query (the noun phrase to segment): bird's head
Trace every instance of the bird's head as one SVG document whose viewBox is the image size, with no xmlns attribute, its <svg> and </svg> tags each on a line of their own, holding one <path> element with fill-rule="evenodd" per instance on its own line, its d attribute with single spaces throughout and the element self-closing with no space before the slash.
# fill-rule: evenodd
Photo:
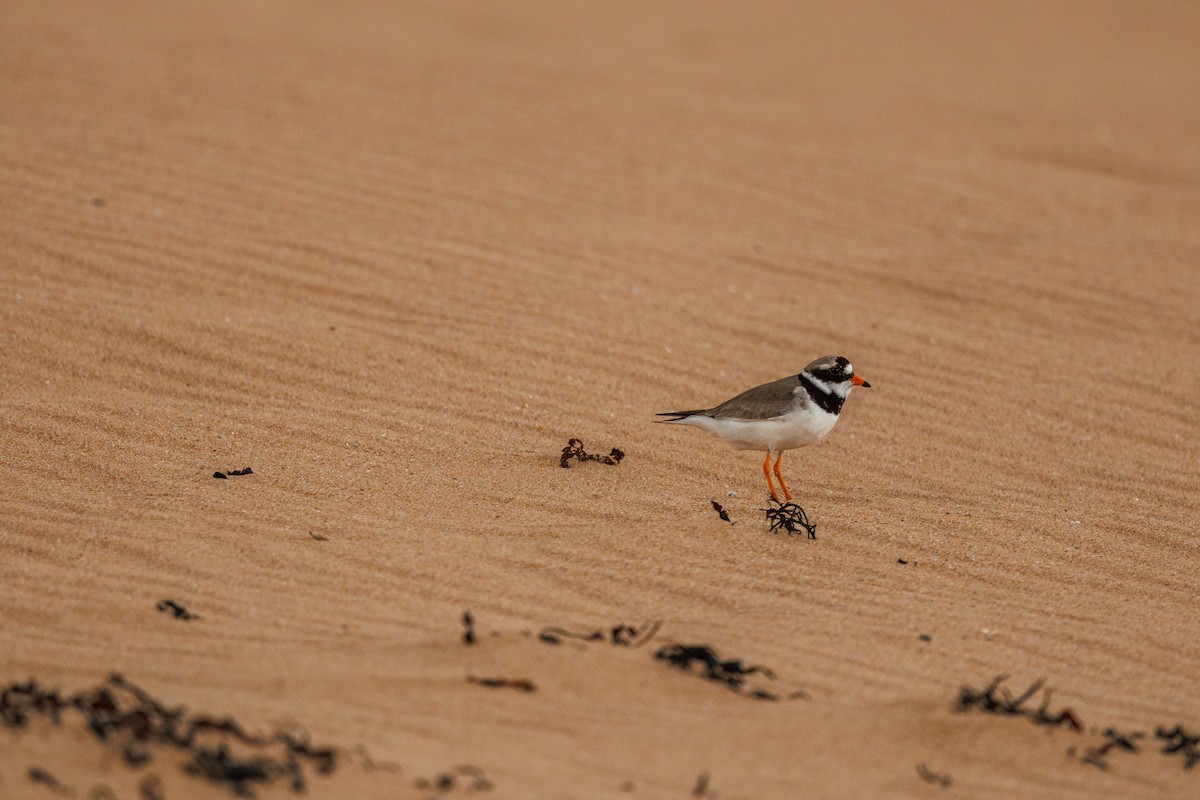
<svg viewBox="0 0 1200 800">
<path fill-rule="evenodd" d="M 814 361 L 805 367 L 804 372 L 821 388 L 845 398 L 856 385 L 870 388 L 870 384 L 854 373 L 853 368 L 848 359 L 842 356 L 825 356 Z"/>
</svg>

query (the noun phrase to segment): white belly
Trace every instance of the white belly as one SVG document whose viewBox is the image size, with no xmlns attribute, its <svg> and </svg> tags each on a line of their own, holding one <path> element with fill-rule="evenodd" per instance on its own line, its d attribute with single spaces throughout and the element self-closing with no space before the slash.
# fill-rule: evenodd
<svg viewBox="0 0 1200 800">
<path fill-rule="evenodd" d="M 739 450 L 779 451 L 798 448 L 818 442 L 833 429 L 838 417 L 810 404 L 780 417 L 761 420 L 715 419 L 711 417 L 695 416 L 678 420 L 676 424 L 692 425 L 712 433 Z"/>
</svg>

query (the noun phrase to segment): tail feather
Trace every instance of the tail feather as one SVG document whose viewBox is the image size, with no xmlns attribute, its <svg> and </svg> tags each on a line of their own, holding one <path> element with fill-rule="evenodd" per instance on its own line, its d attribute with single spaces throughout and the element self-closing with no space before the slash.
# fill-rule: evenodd
<svg viewBox="0 0 1200 800">
<path fill-rule="evenodd" d="M 708 414 L 708 409 L 700 410 L 678 411 L 668 412 L 661 412 L 656 414 L 656 416 L 665 417 L 672 417 L 672 419 L 656 420 L 656 422 L 665 423 L 676 422 L 691 416 L 704 415 Z"/>
</svg>

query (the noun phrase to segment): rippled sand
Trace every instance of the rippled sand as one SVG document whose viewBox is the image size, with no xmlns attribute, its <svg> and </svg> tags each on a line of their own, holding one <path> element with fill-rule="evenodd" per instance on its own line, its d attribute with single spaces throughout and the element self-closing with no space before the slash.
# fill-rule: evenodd
<svg viewBox="0 0 1200 800">
<path fill-rule="evenodd" d="M 365 770 L 358 755 L 309 787 L 315 797 L 428 798 L 420 783 L 464 763 L 483 769 L 497 798 L 776 798 L 1195 797 L 1200 773 L 1159 752 L 1153 727 L 1181 723 L 1200 733 L 1198 577 L 1200 258 L 1200 105 L 1195 4 L 907 5 L 464 3 L 49 4 L 9 0 L 0 36 L 0 681 L 35 679 L 73 692 L 119 671 L 163 699 L 264 729 L 293 721 L 320 743 L 365 748 L 401 771 Z M 816 541 L 768 533 L 759 460 L 694 431 L 652 425 L 654 411 L 716 403 L 831 352 L 847 355 L 873 388 L 855 393 L 826 444 L 787 455 L 786 475 L 818 527 Z M 81 797 L 100 782 L 131 798 L 140 775 L 75 725 L 1 738 L 0 797 L 33 797 L 28 767 L 48 769 Z M 1042 677 L 1086 728 L 1147 731 L 1139 753 L 1113 752 L 1106 772 L 1079 759 L 1103 737 L 952 708 L 960 686 L 981 687 L 1003 673 L 1015 692 Z M 809 698 L 760 702 L 670 669 L 652 654 L 674 641 L 774 669 L 773 689 Z M 662 629 L 642 648 L 535 639 L 545 625 L 585 631 L 657 621 Z M 186 777 L 165 753 L 153 763 L 169 799 L 230 795 Z M 559 467 L 558 452 L 573 435 L 594 452 L 625 451 L 621 464 Z M 531 681 L 535 691 L 468 683 L 467 676 Z M 154 608 L 167 598 L 200 616 L 186 622 Z M 478 643 L 461 643 L 463 610 L 474 612 Z M 249 466 L 254 474 L 214 480 L 211 473 Z M 952 777 L 945 790 L 917 771 Z"/>
</svg>

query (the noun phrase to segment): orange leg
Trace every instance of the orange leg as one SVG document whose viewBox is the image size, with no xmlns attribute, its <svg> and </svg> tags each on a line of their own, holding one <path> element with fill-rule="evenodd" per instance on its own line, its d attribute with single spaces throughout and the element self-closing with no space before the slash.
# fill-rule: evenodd
<svg viewBox="0 0 1200 800">
<path fill-rule="evenodd" d="M 779 502 L 778 496 L 772 483 L 770 473 L 771 452 L 769 450 L 766 454 L 763 464 L 763 472 L 769 488 L 772 498 L 777 502 Z"/>
<path fill-rule="evenodd" d="M 789 501 L 793 498 L 788 488 L 785 483 L 780 470 L 780 466 L 782 458 L 782 450 L 774 465 L 774 473 L 784 494 L 786 500 Z"/>
</svg>

